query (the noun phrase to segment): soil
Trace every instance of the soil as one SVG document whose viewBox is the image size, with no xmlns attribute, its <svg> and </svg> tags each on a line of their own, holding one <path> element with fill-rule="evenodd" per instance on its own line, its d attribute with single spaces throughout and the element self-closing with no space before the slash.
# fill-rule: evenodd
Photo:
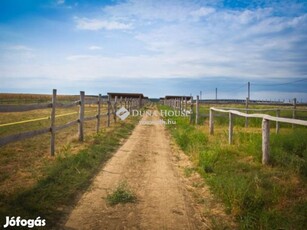
<svg viewBox="0 0 307 230">
<path fill-rule="evenodd" d="M 222 207 L 212 196 L 205 182 L 195 171 L 188 157 L 180 151 L 171 139 L 164 125 L 158 123 L 146 125 L 140 123 L 136 127 L 130 137 L 118 150 L 97 175 L 89 189 L 81 198 L 70 214 L 65 225 L 65 229 L 213 229 L 212 220 L 224 226 L 233 227 L 232 221 L 224 212 Z M 113 206 L 108 204 L 106 198 L 121 182 L 126 182 L 138 199 L 135 203 L 118 204 Z M 161 118 L 157 116 L 143 116 L 140 122 L 149 121 L 158 122 Z M 191 171 L 191 175 L 186 174 L 187 169 Z"/>
</svg>

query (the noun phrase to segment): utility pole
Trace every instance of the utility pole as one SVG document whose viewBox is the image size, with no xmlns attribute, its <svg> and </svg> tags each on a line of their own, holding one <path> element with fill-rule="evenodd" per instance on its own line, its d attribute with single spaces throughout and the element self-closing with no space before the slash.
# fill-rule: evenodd
<svg viewBox="0 0 307 230">
<path fill-rule="evenodd" d="M 250 98 L 250 82 L 248 82 L 248 97 L 246 99 L 246 114 L 248 114 L 248 110 Z M 248 117 L 245 117 L 245 126 L 247 129 L 248 125 Z"/>
<path fill-rule="evenodd" d="M 202 91 L 200 91 L 200 100 L 202 100 Z"/>
<path fill-rule="evenodd" d="M 215 90 L 215 100 L 217 100 L 217 87 Z"/>
</svg>

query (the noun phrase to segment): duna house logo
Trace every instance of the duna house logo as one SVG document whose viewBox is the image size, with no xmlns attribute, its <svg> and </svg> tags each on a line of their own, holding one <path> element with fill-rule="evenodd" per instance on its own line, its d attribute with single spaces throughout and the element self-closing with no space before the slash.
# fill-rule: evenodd
<svg viewBox="0 0 307 230">
<path fill-rule="evenodd" d="M 125 107 L 121 107 L 116 113 L 116 114 L 121 120 L 125 120 L 130 114 L 130 113 Z"/>
</svg>

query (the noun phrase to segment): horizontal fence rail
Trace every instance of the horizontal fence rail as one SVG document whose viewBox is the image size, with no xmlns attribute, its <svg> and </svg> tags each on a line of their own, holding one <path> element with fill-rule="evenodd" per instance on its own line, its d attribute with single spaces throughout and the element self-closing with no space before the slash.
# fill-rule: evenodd
<svg viewBox="0 0 307 230">
<path fill-rule="evenodd" d="M 266 119 L 272 121 L 287 123 L 300 125 L 307 126 L 307 121 L 295 119 L 289 118 L 275 117 L 270 115 L 264 114 L 248 114 L 234 110 L 228 110 L 211 107 L 210 110 L 216 111 L 218 112 L 229 113 L 244 117 L 253 118 L 261 118 Z"/>
<path fill-rule="evenodd" d="M 229 110 L 244 111 L 263 111 L 261 112 L 270 111 L 293 111 L 294 109 L 292 108 L 279 108 L 281 107 L 275 108 L 259 108 L 261 109 L 253 108 L 237 108 L 227 107 L 223 107 L 219 109 Z M 298 112 L 307 112 L 307 110 L 305 109 L 298 109 L 296 108 L 295 110 Z"/>
<path fill-rule="evenodd" d="M 249 114 L 237 111 L 238 110 L 230 110 L 222 109 L 211 107 L 209 113 L 209 132 L 212 136 L 214 133 L 214 111 L 216 112 L 227 113 L 229 114 L 229 144 L 232 144 L 233 136 L 233 116 L 235 115 L 247 118 L 261 118 L 262 120 L 262 163 L 266 165 L 269 161 L 269 147 L 270 127 L 270 121 L 275 121 L 276 123 L 276 131 L 278 134 L 279 128 L 279 122 L 280 122 L 298 125 L 307 126 L 307 121 L 295 119 L 288 118 L 276 117 L 265 114 Z"/>
<path fill-rule="evenodd" d="M 46 128 L 38 130 L 37 130 L 25 132 L 8 136 L 0 138 L 0 146 L 2 146 L 8 144 L 12 142 L 14 142 L 28 138 L 34 137 L 38 135 L 41 135 L 50 132 L 50 128 Z"/>
<path fill-rule="evenodd" d="M 200 105 L 206 104 L 210 106 L 211 103 L 216 104 L 220 104 L 225 101 L 234 102 L 239 102 L 237 104 L 244 104 L 246 108 L 239 108 L 223 107 L 219 109 L 229 110 L 244 111 L 247 115 L 251 111 L 265 112 L 268 111 L 275 111 L 277 117 L 279 117 L 281 111 L 292 111 L 292 118 L 295 119 L 297 118 L 297 112 L 307 112 L 307 110 L 305 109 L 298 108 L 298 106 L 303 106 L 307 105 L 302 103 L 298 104 L 296 98 L 294 98 L 292 103 L 282 103 L 276 104 L 280 107 L 276 108 L 263 108 L 257 109 L 253 108 L 249 108 L 249 105 L 262 105 L 258 103 L 263 101 L 259 101 L 251 100 L 247 97 L 246 100 L 201 100 L 197 94 L 195 101 L 192 96 L 186 97 L 188 96 L 172 96 L 172 98 L 161 98 L 160 103 L 171 107 L 176 110 L 185 111 L 190 110 L 190 123 L 200 124 L 200 118 L 210 117 L 210 114 L 200 114 L 200 109 L 199 111 Z M 245 127 L 248 127 L 248 118 L 250 117 L 245 117 Z M 278 132 L 279 128 L 278 121 L 276 123 L 276 131 Z M 195 108 L 195 117 L 192 113 L 194 106 Z M 292 108 L 287 108 L 283 106 L 292 106 Z M 264 103 L 263 105 L 274 105 L 272 104 L 268 104 Z M 195 120 L 192 119 L 194 116 Z M 227 103 L 230 104 L 232 103 Z"/>
<path fill-rule="evenodd" d="M 51 108 L 52 106 L 52 104 L 50 103 L 46 103 L 42 104 L 38 104 L 22 105 L 0 105 L 0 112 L 21 112 L 34 110 L 41 109 Z"/>
</svg>

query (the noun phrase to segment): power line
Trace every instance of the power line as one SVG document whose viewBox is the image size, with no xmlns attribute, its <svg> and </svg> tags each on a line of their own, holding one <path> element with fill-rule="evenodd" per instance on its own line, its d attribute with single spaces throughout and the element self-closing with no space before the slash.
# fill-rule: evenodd
<svg viewBox="0 0 307 230">
<path fill-rule="evenodd" d="M 245 83 L 243 84 L 235 87 L 231 87 L 228 91 L 227 89 L 227 92 L 234 92 L 242 88 L 247 86 L 247 83 Z"/>
<path fill-rule="evenodd" d="M 301 79 L 293 81 L 283 83 L 275 84 L 261 84 L 253 83 L 253 85 L 258 86 L 278 86 L 291 84 L 299 82 L 307 81 L 307 78 L 302 78 L 304 79 Z"/>
</svg>

